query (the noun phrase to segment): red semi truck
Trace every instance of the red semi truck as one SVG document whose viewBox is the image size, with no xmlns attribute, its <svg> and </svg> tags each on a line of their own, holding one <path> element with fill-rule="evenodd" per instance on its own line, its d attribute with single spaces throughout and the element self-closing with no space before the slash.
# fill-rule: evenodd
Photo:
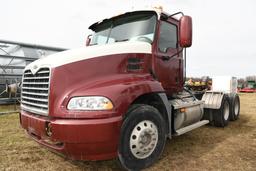
<svg viewBox="0 0 256 171">
<path fill-rule="evenodd" d="M 181 135 L 203 125 L 210 124 L 220 127 L 226 127 L 230 119 L 235 120 L 239 117 L 240 104 L 239 97 L 235 92 L 209 91 L 205 93 L 201 99 L 197 99 L 193 93 L 183 87 L 185 79 L 186 54 L 185 48 L 192 46 L 192 19 L 180 12 L 171 15 L 164 12 L 149 11 L 128 12 L 93 24 L 89 27 L 94 33 L 87 39 L 87 47 L 62 52 L 42 58 L 28 65 L 24 71 L 22 83 L 20 122 L 22 126 L 33 139 L 42 145 L 76 160 L 102 160 L 118 158 L 121 166 L 128 170 L 139 170 L 149 166 L 157 160 L 164 149 L 166 139 Z"/>
</svg>

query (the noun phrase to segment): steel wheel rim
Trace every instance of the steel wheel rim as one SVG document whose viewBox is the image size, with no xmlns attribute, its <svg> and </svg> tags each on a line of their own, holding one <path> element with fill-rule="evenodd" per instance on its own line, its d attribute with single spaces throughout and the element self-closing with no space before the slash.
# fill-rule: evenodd
<svg viewBox="0 0 256 171">
<path fill-rule="evenodd" d="M 234 114 L 237 116 L 239 112 L 239 103 L 237 99 L 236 98 L 234 105 Z"/>
<path fill-rule="evenodd" d="M 131 135 L 130 136 L 130 149 L 132 153 L 134 156 L 135 157 L 139 159 L 144 159 L 151 155 L 153 151 L 154 151 L 158 141 L 158 131 L 157 127 L 153 122 L 148 120 L 144 120 L 137 124 L 132 131 Z"/>
<path fill-rule="evenodd" d="M 227 120 L 228 120 L 229 116 L 229 105 L 227 101 L 224 103 L 224 119 Z"/>
</svg>

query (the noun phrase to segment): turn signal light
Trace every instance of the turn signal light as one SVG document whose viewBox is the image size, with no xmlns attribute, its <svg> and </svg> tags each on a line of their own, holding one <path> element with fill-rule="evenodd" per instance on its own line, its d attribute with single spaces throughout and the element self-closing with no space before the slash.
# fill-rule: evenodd
<svg viewBox="0 0 256 171">
<path fill-rule="evenodd" d="M 186 109 L 185 108 L 181 108 L 180 111 L 181 113 L 185 113 L 186 111 Z"/>
</svg>

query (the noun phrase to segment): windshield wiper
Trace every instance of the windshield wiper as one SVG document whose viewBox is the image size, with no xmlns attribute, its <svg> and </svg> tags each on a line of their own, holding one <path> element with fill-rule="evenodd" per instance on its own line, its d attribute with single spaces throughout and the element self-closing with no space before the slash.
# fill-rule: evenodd
<svg viewBox="0 0 256 171">
<path fill-rule="evenodd" d="M 113 21 L 111 21 L 111 25 L 109 29 L 109 32 L 107 38 L 106 44 L 108 44 L 108 43 L 110 36 L 113 26 Z"/>
</svg>

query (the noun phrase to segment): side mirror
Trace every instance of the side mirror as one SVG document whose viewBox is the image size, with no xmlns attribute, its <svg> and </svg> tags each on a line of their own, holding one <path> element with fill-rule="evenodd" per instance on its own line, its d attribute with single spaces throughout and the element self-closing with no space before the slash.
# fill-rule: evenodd
<svg viewBox="0 0 256 171">
<path fill-rule="evenodd" d="M 86 46 L 89 46 L 91 41 L 91 36 L 93 35 L 88 35 L 86 41 Z"/>
<path fill-rule="evenodd" d="M 180 31 L 180 42 L 179 42 L 181 47 L 190 47 L 192 44 L 192 18 L 189 16 L 182 16 L 180 19 L 179 23 Z"/>
</svg>

